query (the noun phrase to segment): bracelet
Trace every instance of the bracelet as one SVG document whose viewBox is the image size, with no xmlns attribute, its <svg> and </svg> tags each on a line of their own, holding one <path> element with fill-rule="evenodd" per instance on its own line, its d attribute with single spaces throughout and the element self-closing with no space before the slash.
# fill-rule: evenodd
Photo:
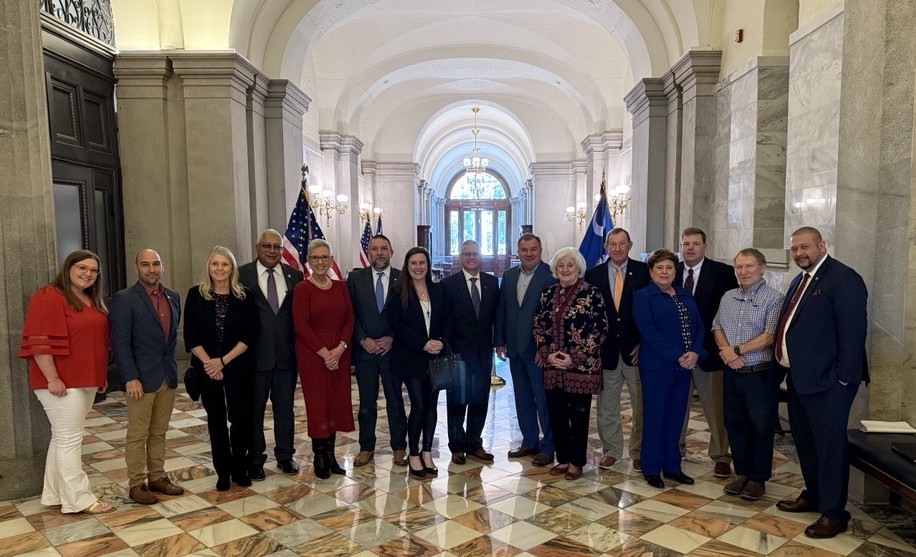
<svg viewBox="0 0 916 557">
<path fill-rule="evenodd" d="M 343 348 L 345 351 L 348 347 L 347 343 L 345 341 L 341 341 L 342 346 L 343 344 Z"/>
<path fill-rule="evenodd" d="M 219 359 L 223 367 L 226 367 L 226 363 L 224 361 L 222 355 Z"/>
<path fill-rule="evenodd" d="M 59 376 L 56 376 L 56 377 L 47 381 L 48 384 L 56 380 L 59 380 Z"/>
</svg>

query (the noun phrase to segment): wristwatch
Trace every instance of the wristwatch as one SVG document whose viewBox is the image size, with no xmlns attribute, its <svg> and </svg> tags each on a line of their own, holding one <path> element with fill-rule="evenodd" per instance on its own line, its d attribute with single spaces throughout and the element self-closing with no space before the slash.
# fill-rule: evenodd
<svg viewBox="0 0 916 557">
<path fill-rule="evenodd" d="M 736 355 L 740 357 L 742 354 L 740 347 L 740 345 L 735 345 L 733 348 L 734 351 Z"/>
</svg>

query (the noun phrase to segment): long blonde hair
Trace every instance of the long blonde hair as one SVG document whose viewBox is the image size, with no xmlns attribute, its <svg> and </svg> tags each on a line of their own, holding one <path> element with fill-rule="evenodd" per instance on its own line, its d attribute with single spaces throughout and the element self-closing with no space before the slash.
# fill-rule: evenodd
<svg viewBox="0 0 916 557">
<path fill-rule="evenodd" d="M 221 246 L 215 246 L 208 257 L 206 263 L 204 270 L 203 277 L 199 285 L 199 291 L 202 297 L 206 300 L 212 300 L 213 285 L 209 270 L 209 266 L 215 256 L 220 255 L 224 257 L 230 261 L 232 269 L 229 281 L 231 293 L 238 299 L 243 300 L 247 297 L 245 289 L 239 280 L 238 266 L 236 259 L 233 254 L 228 248 Z"/>
</svg>

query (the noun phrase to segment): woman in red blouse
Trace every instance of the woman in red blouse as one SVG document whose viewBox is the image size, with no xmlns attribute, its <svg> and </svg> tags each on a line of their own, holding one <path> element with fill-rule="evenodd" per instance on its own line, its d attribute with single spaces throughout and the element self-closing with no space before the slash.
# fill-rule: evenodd
<svg viewBox="0 0 916 557">
<path fill-rule="evenodd" d="M 55 279 L 36 293 L 30 303 L 18 356 L 28 360 L 31 386 L 46 412 L 51 426 L 51 438 L 47 455 L 41 504 L 51 506 L 60 506 L 63 513 L 84 512 L 94 514 L 112 512 L 114 507 L 98 500 L 91 490 L 89 479 L 82 468 L 81 449 L 85 419 L 93 403 L 95 394 L 104 391 L 107 385 L 107 366 L 109 351 L 109 332 L 108 311 L 101 296 L 100 260 L 95 253 L 79 249 L 68 256 Z"/>
</svg>

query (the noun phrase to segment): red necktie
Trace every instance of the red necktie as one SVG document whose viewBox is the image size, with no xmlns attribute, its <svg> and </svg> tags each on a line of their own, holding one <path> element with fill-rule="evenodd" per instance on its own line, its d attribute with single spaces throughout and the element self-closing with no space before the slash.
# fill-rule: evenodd
<svg viewBox="0 0 916 557">
<path fill-rule="evenodd" d="M 782 347 L 786 329 L 789 318 L 793 313 L 806 287 L 807 283 L 810 278 L 810 275 L 806 271 L 800 284 L 792 298 L 788 307 L 780 322 L 777 332 L 776 341 L 776 357 L 777 361 L 782 360 L 783 356 Z"/>
</svg>

